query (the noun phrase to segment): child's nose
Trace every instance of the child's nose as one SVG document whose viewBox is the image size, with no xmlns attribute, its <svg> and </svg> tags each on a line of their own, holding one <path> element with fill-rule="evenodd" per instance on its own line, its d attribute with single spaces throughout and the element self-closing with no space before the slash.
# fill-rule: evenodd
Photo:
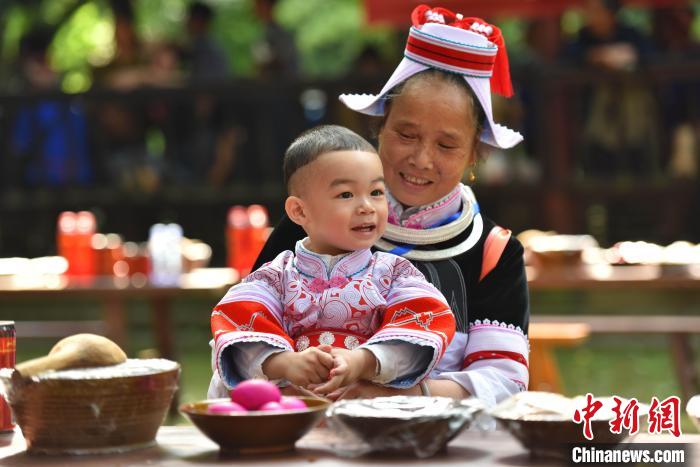
<svg viewBox="0 0 700 467">
<path fill-rule="evenodd" d="M 370 199 L 366 198 L 362 198 L 360 203 L 358 207 L 359 212 L 364 213 L 372 212 L 374 211 L 374 207 Z"/>
</svg>

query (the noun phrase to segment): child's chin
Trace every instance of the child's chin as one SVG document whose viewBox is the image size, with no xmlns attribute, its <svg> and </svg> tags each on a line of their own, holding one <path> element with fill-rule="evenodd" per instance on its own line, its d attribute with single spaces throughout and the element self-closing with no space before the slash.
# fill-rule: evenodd
<svg viewBox="0 0 700 467">
<path fill-rule="evenodd" d="M 346 245 L 347 246 L 342 249 L 349 252 L 364 249 L 370 248 L 373 246 L 374 242 L 365 241 L 359 242 L 361 241 L 355 241 L 350 244 Z"/>
<path fill-rule="evenodd" d="M 374 239 L 374 240 L 363 242 L 362 243 L 362 244 L 355 249 L 367 249 L 372 247 L 376 241 L 378 239 Z"/>
<path fill-rule="evenodd" d="M 347 251 L 354 251 L 362 249 L 366 249 L 371 248 L 374 244 L 380 237 L 375 235 L 374 236 L 363 238 L 348 238 L 342 248 Z"/>
</svg>

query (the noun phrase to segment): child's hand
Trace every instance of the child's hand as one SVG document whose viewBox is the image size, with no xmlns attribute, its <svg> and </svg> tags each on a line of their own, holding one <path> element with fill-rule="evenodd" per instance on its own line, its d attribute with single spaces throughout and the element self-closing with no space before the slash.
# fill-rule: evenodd
<svg viewBox="0 0 700 467">
<path fill-rule="evenodd" d="M 342 387 L 347 386 L 360 380 L 370 380 L 375 376 L 376 372 L 377 361 L 373 353 L 366 349 L 345 350 L 345 349 L 334 348 L 330 351 L 334 361 L 334 365 L 329 374 L 330 380 L 322 385 L 315 386 L 314 391 L 318 394 L 328 394 Z"/>
<path fill-rule="evenodd" d="M 327 381 L 330 371 L 334 365 L 334 361 L 330 351 L 330 347 L 323 346 L 321 347 L 311 347 L 301 352 L 291 352 L 287 351 L 274 354 L 265 360 L 262 367 L 264 374 L 270 379 L 279 379 L 283 378 L 299 386 L 306 386 L 310 384 L 318 384 Z"/>
</svg>

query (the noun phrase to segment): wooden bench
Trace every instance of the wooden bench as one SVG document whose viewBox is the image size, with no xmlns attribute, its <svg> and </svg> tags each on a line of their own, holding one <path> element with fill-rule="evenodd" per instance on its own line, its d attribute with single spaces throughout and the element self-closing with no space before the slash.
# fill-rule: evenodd
<svg viewBox="0 0 700 467">
<path fill-rule="evenodd" d="M 529 389 L 539 391 L 562 392 L 561 380 L 553 351 L 556 347 L 569 347 L 579 345 L 587 339 L 590 333 L 590 327 L 583 323 L 530 323 L 528 336 L 530 343 L 529 370 Z"/>
<path fill-rule="evenodd" d="M 694 334 L 700 336 L 700 316 L 646 315 L 605 315 L 601 316 L 591 315 L 543 315 L 531 317 L 530 335 L 531 343 L 531 349 L 538 346 L 537 329 L 548 329 L 556 335 L 558 327 L 563 326 L 559 334 L 565 337 L 568 332 L 566 326 L 573 324 L 583 324 L 587 326 L 591 334 L 664 334 L 668 336 L 676 373 L 684 399 L 687 400 L 692 396 L 700 393 L 700 382 L 694 354 L 689 337 Z M 545 358 L 553 362 L 550 348 L 545 347 L 545 352 L 550 354 Z M 558 381 L 558 374 L 555 367 L 554 380 Z M 537 362 L 532 362 L 532 352 L 530 367 L 536 366 Z M 533 330 L 535 341 L 533 346 Z"/>
</svg>

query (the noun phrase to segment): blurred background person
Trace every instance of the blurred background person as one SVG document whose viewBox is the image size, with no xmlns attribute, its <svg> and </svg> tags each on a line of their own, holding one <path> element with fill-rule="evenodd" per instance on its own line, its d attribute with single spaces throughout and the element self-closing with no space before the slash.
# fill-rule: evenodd
<svg viewBox="0 0 700 467">
<path fill-rule="evenodd" d="M 207 82 L 221 82 L 229 76 L 229 64 L 225 52 L 221 46 L 213 37 L 211 33 L 211 25 L 214 18 L 214 12 L 211 7 L 202 2 L 194 2 L 189 5 L 186 21 L 186 26 L 189 42 L 184 48 L 183 59 L 192 83 L 199 84 Z"/>
<path fill-rule="evenodd" d="M 120 92 L 119 95 L 111 93 L 94 107 L 98 125 L 97 140 L 102 154 L 107 154 L 102 167 L 104 178 L 113 185 L 125 190 L 154 191 L 159 185 L 159 173 L 149 157 L 146 145 L 146 138 L 148 123 L 145 103 L 121 94 L 131 91 L 141 86 L 149 72 L 149 63 L 145 48 L 136 31 L 132 3 L 113 0 L 111 4 L 114 12 L 114 35 L 115 53 L 113 59 L 105 66 L 95 70 L 95 87 Z"/>
<path fill-rule="evenodd" d="M 6 182 L 11 185 L 20 184 L 31 187 L 64 187 L 90 184 L 93 180 L 93 170 L 89 155 L 85 115 L 78 101 L 44 96 L 59 91 L 60 76 L 53 68 L 49 60 L 48 52 L 53 36 L 52 30 L 48 28 L 37 28 L 24 36 L 20 44 L 19 67 L 21 81 L 24 91 L 33 97 L 20 107 L 16 115 L 11 136 L 11 147 L 12 155 L 6 175 Z"/>
<path fill-rule="evenodd" d="M 675 178 L 694 179 L 698 177 L 700 144 L 698 138 L 700 134 L 700 93 L 696 79 L 686 74 L 673 81 L 663 83 L 658 91 L 665 132 L 665 142 L 664 147 L 669 149 L 662 154 L 667 155 L 664 162 L 667 166 L 668 173 Z M 692 26 L 694 19 L 694 12 L 692 7 L 688 5 L 662 7 L 653 12 L 653 37 L 659 53 L 655 56 L 657 64 L 678 71 L 690 65 L 700 63 L 700 45 L 692 39 Z"/>
<path fill-rule="evenodd" d="M 640 32 L 619 22 L 618 15 L 621 5 L 618 0 L 585 0 L 583 11 L 585 24 L 574 41 L 565 48 L 563 58 L 573 64 L 587 66 L 593 73 L 617 73 L 617 79 L 594 80 L 591 87 L 582 138 L 582 167 L 586 176 L 609 178 L 632 175 L 647 176 L 654 174 L 657 169 L 656 154 L 658 150 L 658 113 L 653 96 L 648 87 L 635 79 L 629 79 L 633 73 L 650 60 L 652 53 L 652 44 Z"/>
<path fill-rule="evenodd" d="M 236 122 L 236 117 L 242 110 L 240 104 L 229 105 L 225 95 L 212 92 L 210 85 L 225 86 L 230 76 L 230 66 L 225 52 L 212 33 L 211 28 L 215 18 L 215 11 L 205 2 L 190 3 L 185 23 L 189 39 L 182 51 L 184 73 L 188 84 L 193 91 L 192 98 L 177 101 L 172 107 L 170 132 L 166 134 L 166 155 L 169 165 L 169 175 L 171 180 L 179 184 L 188 184 L 220 188 L 230 181 L 236 160 L 236 149 L 244 134 Z"/>
<path fill-rule="evenodd" d="M 297 77 L 299 73 L 299 60 L 294 35 L 282 27 L 276 20 L 273 12 L 278 1 L 274 0 L 254 0 L 255 12 L 263 27 L 263 34 L 259 40 L 253 44 L 252 49 L 253 58 L 256 64 L 258 75 L 262 77 Z"/>
</svg>

